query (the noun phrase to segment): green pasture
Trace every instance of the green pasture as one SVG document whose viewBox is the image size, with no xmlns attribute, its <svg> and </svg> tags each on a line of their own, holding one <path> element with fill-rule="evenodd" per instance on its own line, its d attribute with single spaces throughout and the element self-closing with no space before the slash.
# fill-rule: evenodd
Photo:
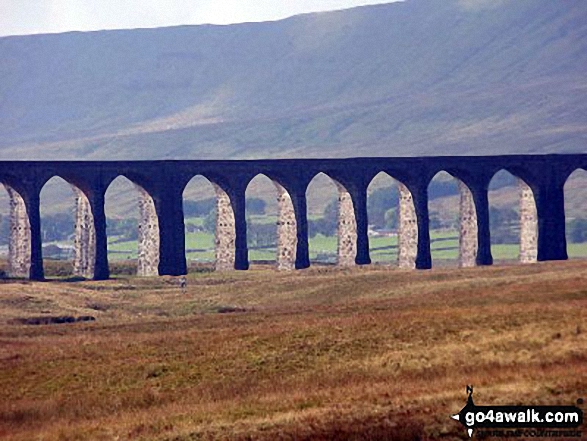
<svg viewBox="0 0 587 441">
<path fill-rule="evenodd" d="M 430 235 L 431 239 L 431 249 L 433 262 L 440 263 L 458 260 L 458 232 L 433 230 Z M 206 232 L 192 232 L 186 234 L 186 251 L 187 259 L 191 261 L 208 262 L 214 261 L 215 256 L 214 245 L 214 235 Z M 397 236 L 383 237 L 369 237 L 371 258 L 374 263 L 395 263 L 397 259 Z M 309 239 L 310 257 L 311 261 L 333 262 L 336 255 L 337 245 L 337 237 L 318 235 Z M 137 241 L 119 241 L 119 237 L 108 237 L 109 260 L 124 260 L 137 258 Z M 519 254 L 519 244 L 493 244 L 492 249 L 492 254 L 495 261 L 510 261 L 518 259 Z M 276 247 L 262 248 L 249 247 L 249 260 L 254 261 L 275 261 Z M 568 250 L 569 258 L 587 258 L 587 243 L 577 244 L 568 243 Z M 186 223 L 201 226 L 202 222 L 201 218 L 186 219 Z M 252 216 L 257 223 L 262 219 L 268 223 L 276 220 L 261 216 Z"/>
</svg>

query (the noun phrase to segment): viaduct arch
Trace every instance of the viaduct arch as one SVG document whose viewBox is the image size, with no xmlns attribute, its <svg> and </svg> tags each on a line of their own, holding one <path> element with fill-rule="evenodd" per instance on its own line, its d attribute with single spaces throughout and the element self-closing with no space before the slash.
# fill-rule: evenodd
<svg viewBox="0 0 587 441">
<path fill-rule="evenodd" d="M 493 176 L 503 168 L 517 177 L 520 191 L 521 263 L 567 259 L 564 202 L 564 184 L 574 170 L 587 168 L 587 154 L 531 155 L 395 158 L 301 159 L 225 161 L 213 160 L 114 161 L 0 161 L 0 181 L 6 188 L 10 198 L 11 224 L 9 254 L 9 276 L 44 279 L 39 205 L 41 189 L 52 176 L 59 176 L 71 185 L 76 197 L 75 248 L 74 272 L 78 275 L 99 280 L 109 278 L 104 202 L 106 189 L 116 177 L 122 175 L 134 183 L 140 195 L 139 248 L 139 276 L 181 275 L 186 273 L 183 191 L 193 176 L 203 175 L 215 189 L 217 209 L 216 242 L 216 269 L 221 270 L 245 270 L 249 267 L 246 232 L 245 191 L 251 180 L 260 173 L 267 176 L 275 185 L 279 210 L 277 267 L 284 270 L 309 268 L 306 190 L 313 177 L 322 172 L 334 181 L 338 190 L 338 264 L 344 266 L 370 264 L 367 207 L 367 188 L 375 176 L 382 172 L 397 180 L 399 185 L 399 242 L 398 263 L 400 268 L 430 269 L 431 265 L 428 201 L 428 184 L 439 171 L 446 171 L 457 180 L 460 191 L 460 221 L 459 262 L 462 267 L 492 264 L 489 223 L 488 186 Z"/>
</svg>

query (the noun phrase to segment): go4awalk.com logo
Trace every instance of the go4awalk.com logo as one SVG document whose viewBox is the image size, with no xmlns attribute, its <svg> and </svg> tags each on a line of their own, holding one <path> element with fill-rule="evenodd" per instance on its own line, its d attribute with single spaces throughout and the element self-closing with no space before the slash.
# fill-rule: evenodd
<svg viewBox="0 0 587 441">
<path fill-rule="evenodd" d="M 453 419 L 459 421 L 466 429 L 471 438 L 477 429 L 479 437 L 487 437 L 491 436 L 536 438 L 541 437 L 574 437 L 581 438 L 582 434 L 579 428 L 583 423 L 583 413 L 581 409 L 575 406 L 476 406 L 473 400 L 473 386 L 467 386 L 468 399 L 466 405 L 458 414 L 452 415 Z M 584 400 L 580 399 L 577 404 L 582 404 Z"/>
</svg>

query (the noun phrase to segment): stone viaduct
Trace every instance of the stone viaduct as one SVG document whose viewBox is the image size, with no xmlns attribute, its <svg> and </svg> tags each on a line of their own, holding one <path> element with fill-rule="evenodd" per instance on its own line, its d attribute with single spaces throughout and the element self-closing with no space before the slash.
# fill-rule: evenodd
<svg viewBox="0 0 587 441">
<path fill-rule="evenodd" d="M 9 192 L 11 212 L 11 235 L 9 249 L 9 276 L 44 279 L 40 217 L 40 191 L 49 178 L 58 176 L 70 183 L 76 195 L 75 255 L 74 274 L 99 280 L 109 278 L 104 202 L 107 188 L 116 177 L 123 175 L 134 183 L 140 195 L 138 274 L 145 276 L 186 274 L 183 204 L 183 190 L 194 176 L 201 175 L 208 179 L 215 189 L 217 201 L 216 266 L 218 270 L 245 270 L 249 267 L 246 232 L 245 193 L 248 183 L 260 173 L 274 182 L 279 207 L 277 265 L 279 269 L 301 269 L 309 267 L 306 190 L 310 182 L 321 171 L 333 180 L 339 190 L 338 264 L 342 266 L 370 264 L 367 209 L 367 189 L 372 179 L 382 171 L 399 182 L 400 200 L 398 264 L 400 268 L 430 269 L 431 265 L 427 186 L 438 172 L 445 171 L 457 179 L 460 190 L 460 243 L 459 264 L 464 267 L 492 264 L 489 223 L 488 186 L 493 176 L 500 170 L 506 170 L 518 178 L 520 190 L 521 262 L 528 262 L 567 259 L 565 231 L 564 184 L 574 169 L 587 169 L 587 154 L 569 155 L 540 155 L 392 158 L 302 159 L 227 161 L 205 160 L 133 161 L 0 161 L 0 180 Z"/>
</svg>

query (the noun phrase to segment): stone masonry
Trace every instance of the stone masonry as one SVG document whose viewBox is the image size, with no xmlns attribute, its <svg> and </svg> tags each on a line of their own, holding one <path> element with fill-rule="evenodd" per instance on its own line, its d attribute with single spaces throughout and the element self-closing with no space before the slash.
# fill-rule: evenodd
<svg viewBox="0 0 587 441">
<path fill-rule="evenodd" d="M 217 218 L 216 223 L 215 241 L 216 255 L 215 270 L 222 271 L 233 270 L 235 265 L 235 245 L 236 241 L 235 226 L 235 220 L 234 211 L 232 207 L 230 197 L 220 186 L 213 184 L 216 195 L 216 214 Z"/>
<path fill-rule="evenodd" d="M 159 250 L 160 244 L 159 223 L 154 202 L 151 196 L 140 186 L 136 184 L 134 185 L 139 193 L 139 197 L 138 201 L 139 209 L 138 238 L 138 262 L 137 275 L 142 276 L 155 276 L 159 275 L 158 267 L 159 263 Z"/>
<path fill-rule="evenodd" d="M 344 186 L 335 181 L 339 194 L 339 204 L 338 227 L 337 265 L 345 267 L 355 266 L 355 259 L 357 252 L 357 225 L 355 217 L 353 202 L 351 196 Z"/>
<path fill-rule="evenodd" d="M 414 269 L 417 254 L 418 238 L 418 229 L 416 213 L 412 195 L 408 188 L 403 184 L 398 182 L 399 196 L 398 240 L 398 267 L 402 269 Z"/>
<path fill-rule="evenodd" d="M 520 263 L 533 263 L 537 262 L 538 250 L 538 220 L 536 203 L 532 189 L 521 179 L 518 179 L 518 185 L 520 193 Z"/>
<path fill-rule="evenodd" d="M 277 268 L 282 269 L 310 267 L 306 191 L 310 180 L 320 172 L 336 177 L 339 196 L 337 260 L 340 266 L 365 265 L 370 263 L 366 190 L 374 176 L 382 172 L 395 176 L 406 185 L 400 185 L 398 263 L 401 268 L 428 269 L 432 267 L 427 188 L 430 179 L 444 169 L 461 182 L 460 265 L 492 265 L 488 186 L 493 176 L 504 168 L 519 178 L 520 204 L 520 262 L 564 260 L 568 258 L 565 231 L 564 185 L 573 170 L 587 169 L 587 154 L 538 155 L 400 157 L 321 159 L 227 160 L 101 161 L 0 161 L 0 181 L 6 186 L 10 199 L 10 233 L 8 271 L 11 276 L 44 280 L 42 249 L 43 243 L 40 212 L 40 193 L 46 182 L 54 176 L 60 176 L 83 191 L 76 190 L 76 245 L 74 266 L 76 274 L 100 280 L 109 278 L 105 196 L 109 184 L 119 175 L 131 176 L 138 187 L 140 214 L 139 227 L 138 274 L 145 276 L 166 275 L 175 276 L 186 273 L 185 233 L 182 194 L 187 182 L 197 175 L 207 176 L 217 194 L 216 267 L 220 270 L 244 270 L 249 269 L 244 190 L 250 177 L 262 174 L 275 177 L 287 184 L 287 191 L 277 185 L 279 207 Z"/>
<path fill-rule="evenodd" d="M 290 195 L 281 185 L 274 181 L 277 191 L 277 199 L 279 211 L 277 225 L 277 266 L 278 270 L 291 270 L 295 269 L 295 265 L 297 242 L 297 227 L 294 208 Z"/>
<path fill-rule="evenodd" d="M 9 253 L 8 272 L 9 276 L 19 278 L 24 277 L 28 277 L 31 264 L 31 230 L 26 205 L 21 195 L 11 187 L 5 184 L 5 187 L 9 195 L 10 201 L 10 230 Z"/>
<path fill-rule="evenodd" d="M 460 227 L 459 238 L 459 267 L 472 267 L 476 266 L 476 260 L 478 248 L 478 230 L 477 215 L 472 193 L 468 187 L 462 181 L 458 180 L 460 196 L 460 200 L 459 223 Z"/>
<path fill-rule="evenodd" d="M 80 189 L 73 185 L 71 185 L 73 191 L 76 197 L 76 211 L 75 228 L 74 251 L 74 268 L 73 273 L 75 275 L 89 279 L 93 278 L 96 254 L 96 237 L 95 232 L 94 219 L 90 203 L 87 197 Z"/>
</svg>

